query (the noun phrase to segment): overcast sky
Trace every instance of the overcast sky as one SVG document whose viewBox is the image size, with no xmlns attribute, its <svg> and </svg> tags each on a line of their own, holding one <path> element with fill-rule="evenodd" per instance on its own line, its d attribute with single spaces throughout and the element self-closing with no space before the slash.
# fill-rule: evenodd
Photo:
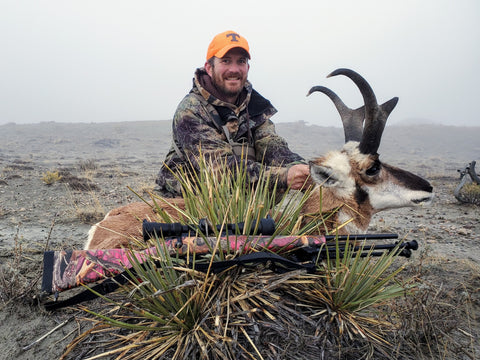
<svg viewBox="0 0 480 360">
<path fill-rule="evenodd" d="M 204 65 L 207 47 L 213 36 L 226 30 L 236 30 L 249 41 L 252 56 L 249 77 L 255 88 L 279 110 L 273 120 L 279 122 L 303 120 L 311 124 L 326 126 L 340 126 L 340 120 L 332 103 L 321 93 L 305 96 L 312 85 L 325 85 L 338 93 L 351 108 L 361 106 L 361 97 L 349 79 L 344 77 L 326 78 L 329 73 L 339 67 L 348 67 L 362 74 L 371 84 L 380 103 L 396 95 L 401 99 L 390 117 L 389 123 L 430 122 L 451 125 L 480 126 L 478 106 L 480 95 L 480 0 L 305 0 L 287 1 L 269 0 L 219 1 L 178 0 L 172 1 L 78 0 L 0 0 L 0 123 L 75 122 L 170 120 L 178 103 L 191 88 L 194 69 Z"/>
</svg>

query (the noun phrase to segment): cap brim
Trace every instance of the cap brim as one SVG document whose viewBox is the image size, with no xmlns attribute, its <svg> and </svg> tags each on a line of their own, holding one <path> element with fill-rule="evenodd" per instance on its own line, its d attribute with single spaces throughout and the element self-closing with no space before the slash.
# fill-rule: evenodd
<svg viewBox="0 0 480 360">
<path fill-rule="evenodd" d="M 216 58 L 220 58 L 224 57 L 227 52 L 234 48 L 239 48 L 245 51 L 249 59 L 251 58 L 248 50 L 243 47 L 236 44 L 230 44 L 228 45 L 217 52 L 214 56 L 218 57 Z"/>
</svg>

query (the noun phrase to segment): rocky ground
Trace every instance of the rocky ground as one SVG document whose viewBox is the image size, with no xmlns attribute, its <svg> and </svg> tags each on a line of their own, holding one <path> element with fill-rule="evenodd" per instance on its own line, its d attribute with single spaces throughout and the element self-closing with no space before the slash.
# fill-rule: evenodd
<svg viewBox="0 0 480 360">
<path fill-rule="evenodd" d="M 65 347 L 82 328 L 79 312 L 71 309 L 50 313 L 44 310 L 37 296 L 41 285 L 43 251 L 48 250 L 77 249 L 82 247 L 91 224 L 98 220 L 110 209 L 137 199 L 128 186 L 140 193 L 153 188 L 155 176 L 170 144 L 170 121 L 100 124 L 70 124 L 48 123 L 29 125 L 6 124 L 0 128 L 0 359 L 56 359 L 64 352 Z M 465 283 L 471 317 L 462 330 L 467 340 L 480 334 L 478 316 L 480 312 L 480 206 L 459 203 L 452 194 L 459 181 L 458 171 L 473 160 L 480 160 L 480 128 L 425 126 L 386 128 L 380 151 L 382 160 L 394 165 L 408 169 L 428 179 L 435 188 L 435 201 L 430 207 L 402 209 L 376 214 L 369 232 L 394 232 L 409 240 L 418 240 L 420 247 L 411 260 L 412 264 L 435 264 L 435 273 L 429 273 L 429 280 L 438 284 L 439 288 L 452 286 L 456 283 Z M 315 157 L 342 145 L 342 129 L 321 127 L 301 123 L 277 125 L 278 132 L 287 138 L 292 149 L 307 158 Z M 462 353 L 450 354 L 445 358 L 465 359 L 479 357 L 478 344 Z M 56 326 L 60 327 L 48 335 Z M 52 185 L 45 184 L 53 179 Z"/>
</svg>

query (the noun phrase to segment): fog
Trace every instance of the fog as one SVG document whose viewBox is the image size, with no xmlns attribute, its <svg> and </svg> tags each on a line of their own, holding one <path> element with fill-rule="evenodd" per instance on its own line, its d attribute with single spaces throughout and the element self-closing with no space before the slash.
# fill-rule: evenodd
<svg viewBox="0 0 480 360">
<path fill-rule="evenodd" d="M 323 85 L 333 89 L 352 108 L 360 106 L 362 99 L 352 82 L 346 77 L 325 77 L 338 67 L 348 67 L 362 74 L 371 84 L 380 103 L 398 95 L 400 101 L 389 120 L 391 124 L 429 123 L 465 126 L 480 126 L 480 119 L 476 107 L 479 96 L 480 73 L 477 68 L 480 63 L 480 3 L 476 0 L 405 0 L 329 1 L 315 0 L 290 2 L 262 1 L 225 2 L 216 0 L 204 2 L 190 0 L 173 2 L 108 0 L 96 1 L 25 0 L 11 1 L 2 0 L 0 10 L 0 74 L 0 123 L 77 122 L 103 122 L 171 119 L 178 103 L 190 89 L 195 68 L 203 66 L 208 44 L 216 33 L 234 29 L 249 41 L 252 56 L 249 79 L 260 93 L 271 101 L 279 111 L 273 119 L 278 122 L 302 121 L 323 126 L 339 126 L 339 117 L 329 99 L 323 94 L 305 95 L 313 85 Z"/>
</svg>

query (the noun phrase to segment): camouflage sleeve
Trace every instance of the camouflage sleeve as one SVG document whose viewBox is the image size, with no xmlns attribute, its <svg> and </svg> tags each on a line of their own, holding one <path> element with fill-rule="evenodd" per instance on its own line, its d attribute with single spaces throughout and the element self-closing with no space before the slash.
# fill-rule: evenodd
<svg viewBox="0 0 480 360">
<path fill-rule="evenodd" d="M 261 170 L 266 165 L 262 165 L 260 161 L 253 161 L 240 158 L 234 154 L 231 146 L 227 140 L 223 132 L 217 128 L 213 118 L 204 104 L 194 97 L 196 96 L 188 95 L 180 104 L 175 114 L 173 124 L 173 135 L 180 150 L 196 170 L 200 168 L 197 162 L 200 153 L 209 161 L 219 166 L 227 166 L 233 171 L 237 168 L 239 161 L 244 161 L 246 170 L 251 183 L 258 181 Z M 270 161 L 267 165 L 266 170 L 273 182 L 274 180 L 278 179 L 278 187 L 282 189 L 286 188 L 287 168 L 281 167 L 282 161 L 274 162 Z"/>
<path fill-rule="evenodd" d="M 286 141 L 283 137 L 279 136 L 276 132 L 274 123 L 270 119 L 266 119 L 255 131 L 254 135 L 255 137 L 255 143 L 257 158 L 261 157 L 266 165 L 277 166 L 284 166 L 292 165 L 296 163 L 305 163 L 305 160 L 299 155 L 290 150 Z"/>
</svg>

